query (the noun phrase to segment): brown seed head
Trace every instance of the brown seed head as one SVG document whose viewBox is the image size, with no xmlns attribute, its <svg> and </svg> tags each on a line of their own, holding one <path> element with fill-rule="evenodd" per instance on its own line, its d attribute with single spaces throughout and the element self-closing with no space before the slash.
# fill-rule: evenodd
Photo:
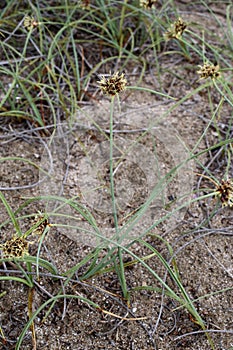
<svg viewBox="0 0 233 350">
<path fill-rule="evenodd" d="M 221 184 L 216 188 L 216 196 L 221 200 L 223 208 L 224 207 L 228 206 L 231 207 L 233 206 L 233 184 L 232 180 L 222 180 Z"/>
<path fill-rule="evenodd" d="M 39 214 L 35 216 L 35 218 L 32 223 L 33 226 L 36 225 L 35 229 L 33 230 L 32 235 L 36 235 L 40 236 L 42 235 L 44 231 L 47 226 L 50 226 L 48 218 L 40 213 Z"/>
<path fill-rule="evenodd" d="M 156 4 L 157 0 L 140 0 L 140 6 L 146 9 L 151 9 Z"/>
<path fill-rule="evenodd" d="M 220 68 L 219 65 L 214 65 L 207 63 L 206 63 L 202 66 L 199 65 L 200 69 L 200 70 L 196 72 L 200 75 L 200 79 L 206 79 L 210 77 L 212 79 L 216 79 L 220 77 L 220 71 L 219 73 Z"/>
<path fill-rule="evenodd" d="M 99 82 L 98 82 L 101 89 L 103 93 L 111 96 L 115 96 L 117 94 L 121 92 L 126 89 L 125 88 L 127 83 L 127 81 L 124 76 L 124 74 L 123 72 L 120 76 L 118 71 L 116 73 L 107 78 L 103 76 Z"/>
<path fill-rule="evenodd" d="M 187 27 L 187 23 L 186 23 L 180 18 L 178 18 L 171 26 L 167 32 L 165 32 L 164 36 L 166 40 L 172 39 L 177 38 L 175 39 L 180 39 L 183 33 Z"/>
<path fill-rule="evenodd" d="M 20 258 L 24 256 L 29 254 L 28 252 L 29 242 L 27 242 L 23 236 L 19 237 L 14 237 L 7 241 L 3 244 L 1 245 L 1 249 L 3 252 L 4 259 L 5 258 Z"/>
<path fill-rule="evenodd" d="M 90 10 L 90 0 L 81 0 L 80 2 L 80 6 L 81 8 L 86 10 Z"/>
<path fill-rule="evenodd" d="M 39 24 L 35 19 L 34 17 L 27 16 L 24 18 L 24 22 L 23 24 L 25 28 L 29 31 L 37 27 Z"/>
</svg>

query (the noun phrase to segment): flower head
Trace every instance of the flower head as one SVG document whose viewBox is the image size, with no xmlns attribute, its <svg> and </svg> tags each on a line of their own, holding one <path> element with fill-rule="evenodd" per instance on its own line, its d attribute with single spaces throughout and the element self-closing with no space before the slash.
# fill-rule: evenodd
<svg viewBox="0 0 233 350">
<path fill-rule="evenodd" d="M 164 36 L 166 40 L 172 39 L 177 38 L 175 39 L 180 39 L 183 33 L 187 27 L 187 23 L 186 23 L 180 18 L 178 18 L 170 27 L 168 31 L 166 32 L 165 32 Z"/>
<path fill-rule="evenodd" d="M 90 8 L 90 0 L 81 0 L 80 3 L 80 7 L 83 9 L 89 10 Z"/>
<path fill-rule="evenodd" d="M 216 193 L 216 197 L 217 197 L 221 200 L 223 208 L 224 207 L 228 206 L 231 207 L 233 206 L 233 184 L 232 180 L 222 180 L 221 184 L 218 185 L 215 191 Z"/>
<path fill-rule="evenodd" d="M 219 65 L 215 65 L 207 63 L 206 63 L 202 66 L 199 65 L 200 69 L 200 70 L 196 72 L 200 75 L 200 79 L 206 79 L 210 77 L 212 79 L 216 79 L 221 76 L 219 71 L 220 69 Z"/>
<path fill-rule="evenodd" d="M 116 73 L 107 78 L 104 76 L 102 76 L 101 80 L 98 82 L 101 89 L 103 93 L 111 96 L 115 96 L 117 94 L 121 92 L 125 89 L 127 82 L 127 81 L 124 76 L 124 74 L 123 72 L 120 76 L 118 71 Z"/>
<path fill-rule="evenodd" d="M 34 17 L 26 16 L 24 19 L 24 23 L 23 23 L 25 28 L 29 31 L 37 27 L 39 24 L 35 19 Z"/>
<path fill-rule="evenodd" d="M 3 252 L 4 259 L 5 258 L 20 258 L 24 256 L 29 254 L 28 251 L 29 242 L 27 242 L 23 236 L 19 237 L 14 237 L 7 241 L 3 244 L 1 245 L 1 249 Z"/>
<path fill-rule="evenodd" d="M 146 9 L 151 9 L 154 5 L 155 7 L 155 3 L 158 1 L 156 0 L 140 0 L 140 6 Z"/>
<path fill-rule="evenodd" d="M 49 223 L 48 217 L 44 215 L 39 212 L 39 214 L 35 216 L 35 218 L 33 222 L 32 223 L 33 226 L 35 226 L 35 228 L 32 233 L 32 235 L 34 235 L 41 236 L 45 230 L 45 228 L 48 226 L 52 226 Z"/>
</svg>

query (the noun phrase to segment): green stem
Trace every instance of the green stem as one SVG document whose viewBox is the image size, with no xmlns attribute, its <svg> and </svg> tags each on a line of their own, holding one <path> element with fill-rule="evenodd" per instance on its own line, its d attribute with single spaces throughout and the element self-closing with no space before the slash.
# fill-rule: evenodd
<svg viewBox="0 0 233 350">
<path fill-rule="evenodd" d="M 111 101 L 110 118 L 110 158 L 109 162 L 110 166 L 110 189 L 112 205 L 113 215 L 114 221 L 114 225 L 116 232 L 117 240 L 119 239 L 118 234 L 118 224 L 117 211 L 115 198 L 114 189 L 114 183 L 113 164 L 113 142 L 114 144 L 113 137 L 113 120 L 114 106 L 115 96 L 113 96 Z"/>
<path fill-rule="evenodd" d="M 6 200 L 3 194 L 2 193 L 1 191 L 0 193 L 0 199 L 4 205 L 12 222 L 17 233 L 17 236 L 21 237 L 20 236 L 22 235 L 19 224 L 16 218 L 15 217 L 14 213 L 10 206 Z"/>
<path fill-rule="evenodd" d="M 113 122 L 114 106 L 115 96 L 113 96 L 111 101 L 110 118 L 110 172 L 110 189 L 112 205 L 114 222 L 114 226 L 116 231 L 116 240 L 119 241 L 120 239 L 118 232 L 118 221 L 116 203 L 114 189 L 114 184 L 113 163 L 113 149 L 114 145 L 113 136 Z M 124 265 L 123 260 L 122 250 L 119 246 L 118 248 L 118 252 L 119 266 L 115 261 L 115 268 L 120 282 L 123 295 L 126 300 L 128 300 L 128 293 L 125 275 Z"/>
<path fill-rule="evenodd" d="M 122 9 L 121 13 L 119 29 L 119 42 L 120 48 L 122 51 L 123 43 L 123 38 L 124 38 L 123 34 L 124 24 L 125 16 L 125 12 L 126 8 L 127 0 L 125 0 L 123 6 L 122 4 Z M 120 52 L 119 57 L 121 57 L 121 53 Z"/>
</svg>

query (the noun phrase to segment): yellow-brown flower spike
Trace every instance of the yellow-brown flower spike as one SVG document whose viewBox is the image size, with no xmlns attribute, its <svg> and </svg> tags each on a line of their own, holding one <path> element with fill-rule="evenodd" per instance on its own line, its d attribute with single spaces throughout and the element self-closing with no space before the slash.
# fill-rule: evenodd
<svg viewBox="0 0 233 350">
<path fill-rule="evenodd" d="M 47 217 L 42 215 L 40 212 L 39 214 L 35 216 L 35 220 L 32 223 L 33 226 L 36 225 L 35 229 L 33 230 L 32 235 L 42 236 L 40 235 L 42 235 L 44 231 L 47 226 L 51 226 Z"/>
<path fill-rule="evenodd" d="M 90 0 L 81 0 L 80 5 L 81 8 L 87 10 L 91 9 L 90 8 Z"/>
<path fill-rule="evenodd" d="M 157 0 L 140 0 L 140 6 L 146 9 L 151 9 L 156 4 Z"/>
<path fill-rule="evenodd" d="M 208 79 L 206 78 L 216 79 L 220 77 L 220 71 L 219 73 L 220 68 L 219 65 L 215 65 L 207 63 L 206 63 L 202 66 L 199 65 L 200 69 L 200 70 L 196 72 L 200 75 L 200 79 Z"/>
<path fill-rule="evenodd" d="M 29 243 L 30 242 L 27 242 L 23 236 L 21 237 L 14 237 L 2 244 L 0 248 L 3 252 L 3 257 L 6 258 L 21 258 L 26 255 L 29 255 L 28 251 Z"/>
<path fill-rule="evenodd" d="M 28 16 L 25 16 L 23 24 L 25 28 L 29 31 L 37 27 L 39 24 L 35 19 L 35 18 L 31 16 L 32 17 Z"/>
<path fill-rule="evenodd" d="M 222 180 L 221 184 L 216 187 L 216 197 L 218 197 L 222 203 L 222 206 L 225 207 L 227 206 L 232 207 L 233 205 L 233 182 L 230 180 Z"/>
<path fill-rule="evenodd" d="M 127 80 L 126 80 L 123 72 L 120 76 L 118 71 L 116 73 L 107 78 L 104 75 L 98 83 L 103 93 L 108 95 L 110 96 L 114 96 L 119 93 L 125 90 L 126 84 L 127 84 Z"/>
<path fill-rule="evenodd" d="M 176 39 L 180 39 L 182 37 L 183 33 L 187 27 L 187 23 L 186 23 L 180 18 L 178 18 L 171 26 L 168 31 L 164 33 L 165 40 L 168 40 L 176 38 Z"/>
</svg>

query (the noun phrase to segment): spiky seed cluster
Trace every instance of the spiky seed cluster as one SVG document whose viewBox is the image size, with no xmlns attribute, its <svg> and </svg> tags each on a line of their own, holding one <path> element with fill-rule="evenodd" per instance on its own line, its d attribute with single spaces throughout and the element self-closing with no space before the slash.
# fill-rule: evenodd
<svg viewBox="0 0 233 350">
<path fill-rule="evenodd" d="M 98 83 L 103 93 L 111 96 L 115 96 L 117 94 L 121 92 L 126 89 L 125 88 L 127 83 L 123 72 L 120 76 L 118 71 L 116 73 L 107 78 L 103 76 L 99 82 Z"/>
<path fill-rule="evenodd" d="M 200 75 L 200 79 L 206 79 L 210 77 L 212 79 L 216 79 L 221 76 L 219 71 L 220 69 L 219 65 L 214 65 L 207 63 L 206 62 L 203 66 L 199 65 L 200 69 L 200 70 L 196 72 Z"/>
<path fill-rule="evenodd" d="M 173 38 L 180 39 L 183 34 L 183 33 L 187 27 L 187 23 L 186 23 L 180 18 L 178 18 L 171 26 L 167 32 L 165 32 L 164 36 L 166 40 L 175 39 Z"/>
<path fill-rule="evenodd" d="M 222 180 L 221 184 L 216 188 L 216 196 L 221 200 L 223 208 L 224 207 L 228 206 L 231 207 L 233 206 L 233 184 L 232 180 Z"/>
<path fill-rule="evenodd" d="M 24 19 L 24 23 L 23 23 L 25 28 L 29 31 L 37 27 L 39 24 L 35 19 L 34 17 L 30 16 L 26 16 Z"/>
<path fill-rule="evenodd" d="M 24 237 L 14 237 L 12 238 L 0 246 L 2 247 L 0 247 L 3 252 L 4 259 L 5 258 L 20 258 L 24 256 L 29 254 L 28 252 L 29 242 L 26 241 Z"/>
<path fill-rule="evenodd" d="M 157 0 L 140 0 L 140 6 L 146 9 L 151 9 L 156 4 Z"/>
<path fill-rule="evenodd" d="M 90 0 L 81 0 L 80 3 L 80 7 L 83 9 L 89 10 L 90 8 Z"/>
<path fill-rule="evenodd" d="M 35 225 L 37 225 L 35 229 L 33 230 L 32 234 L 35 235 L 41 236 L 43 233 L 45 229 L 49 225 L 49 221 L 47 217 L 41 214 L 35 216 L 35 220 L 32 223 L 33 227 Z"/>
</svg>

